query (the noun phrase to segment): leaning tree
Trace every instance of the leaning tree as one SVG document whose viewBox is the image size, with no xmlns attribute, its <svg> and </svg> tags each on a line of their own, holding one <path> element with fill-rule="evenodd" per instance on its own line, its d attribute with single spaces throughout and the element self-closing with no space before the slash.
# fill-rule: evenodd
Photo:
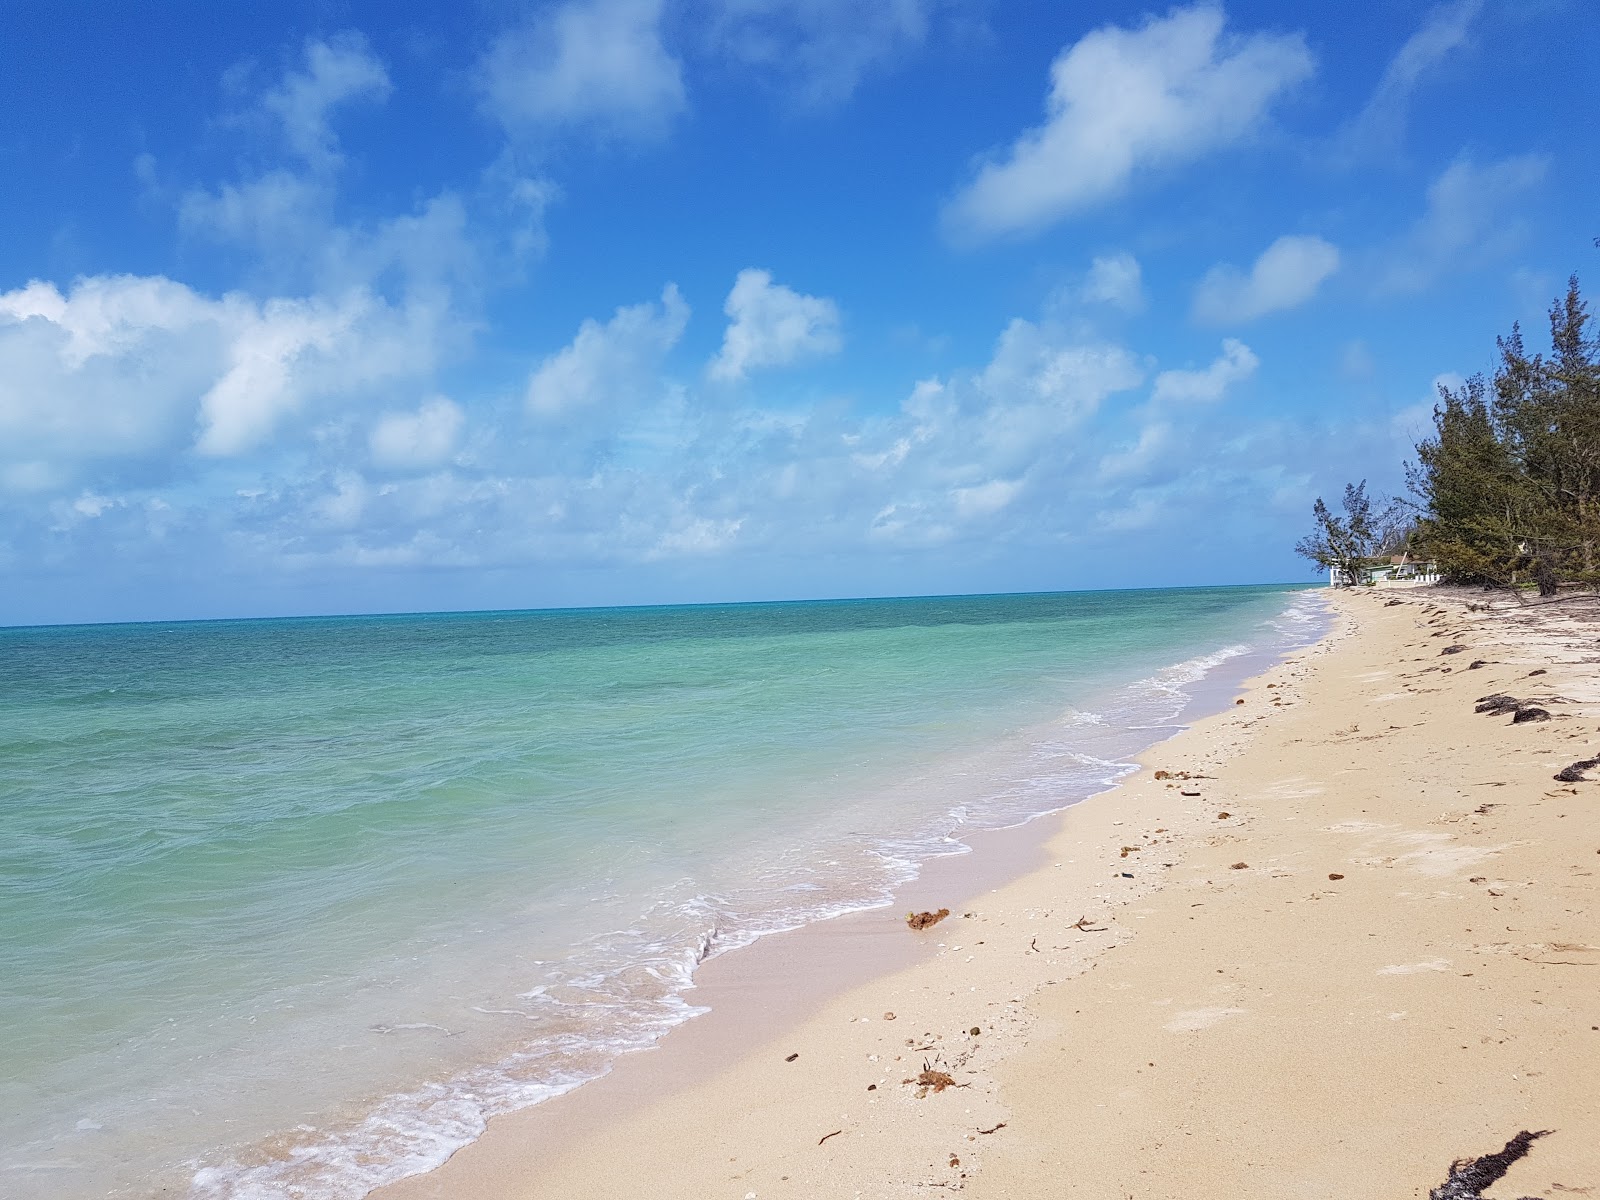
<svg viewBox="0 0 1600 1200">
<path fill-rule="evenodd" d="M 1313 510 L 1317 528 L 1296 544 L 1295 551 L 1323 569 L 1332 571 L 1336 581 L 1346 586 L 1355 586 L 1360 580 L 1362 568 L 1381 551 L 1393 549 L 1404 542 L 1406 526 L 1406 505 L 1396 500 L 1384 501 L 1368 496 L 1365 479 L 1359 484 L 1346 484 L 1343 496 L 1343 515 L 1336 515 L 1319 496 Z"/>
</svg>

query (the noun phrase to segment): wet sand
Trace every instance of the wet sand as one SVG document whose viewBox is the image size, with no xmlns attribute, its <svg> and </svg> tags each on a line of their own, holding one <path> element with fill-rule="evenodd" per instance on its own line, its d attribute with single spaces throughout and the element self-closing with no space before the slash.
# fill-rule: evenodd
<svg viewBox="0 0 1600 1200">
<path fill-rule="evenodd" d="M 895 911 L 859 914 L 707 963 L 692 999 L 715 1010 L 563 1100 L 500 1119 L 441 1169 L 375 1193 L 383 1197 L 901 1197 L 960 1190 L 981 1197 L 1425 1197 L 1455 1158 L 1497 1151 L 1518 1130 L 1552 1129 L 1489 1195 L 1600 1195 L 1600 783 L 1554 781 L 1568 763 L 1600 755 L 1600 605 L 1582 599 L 1537 609 L 1433 590 L 1340 595 L 1334 633 L 1250 682 L 1237 704 L 1142 755 L 1144 769 L 1117 788 L 1060 814 L 1042 848 L 1037 827 L 1000 834 L 969 863 L 942 859 L 904 895 L 905 906 L 955 911 L 920 935 Z M 1548 710 L 1547 722 L 1474 713 L 1476 698 L 1501 691 Z"/>
</svg>

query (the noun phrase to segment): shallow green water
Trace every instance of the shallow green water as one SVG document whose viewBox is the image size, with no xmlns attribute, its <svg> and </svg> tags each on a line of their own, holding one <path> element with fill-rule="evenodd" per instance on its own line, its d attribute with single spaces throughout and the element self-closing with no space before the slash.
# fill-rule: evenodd
<svg viewBox="0 0 1600 1200">
<path fill-rule="evenodd" d="M 682 993 L 699 958 L 775 929 L 878 901 L 962 827 L 1013 823 L 1100 789 L 1183 703 L 1184 687 L 1244 647 L 1267 654 L 1309 636 L 1314 605 L 1291 589 L 1230 589 L 0 630 L 0 1190 L 20 1197 L 89 1195 L 165 1182 L 211 1196 L 344 1196 L 437 1160 L 478 1131 L 486 1114 L 560 1092 L 689 1014 Z M 291 1159 L 272 1134 L 297 1129 Z"/>
</svg>

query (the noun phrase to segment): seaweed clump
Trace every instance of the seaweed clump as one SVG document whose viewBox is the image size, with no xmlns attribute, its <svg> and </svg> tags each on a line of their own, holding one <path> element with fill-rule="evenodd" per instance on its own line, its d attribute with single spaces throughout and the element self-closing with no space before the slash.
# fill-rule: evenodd
<svg viewBox="0 0 1600 1200">
<path fill-rule="evenodd" d="M 1596 767 L 1600 767 L 1600 756 L 1574 762 L 1556 774 L 1553 778 L 1557 781 L 1566 783 L 1587 782 L 1587 777 L 1585 772 Z"/>
<path fill-rule="evenodd" d="M 1545 721 L 1551 719 L 1550 713 L 1545 709 L 1503 693 L 1495 693 L 1479 698 L 1475 705 L 1475 712 L 1488 715 L 1499 715 L 1512 714 L 1512 724 L 1530 722 Z"/>
<path fill-rule="evenodd" d="M 1482 1192 L 1498 1182 L 1508 1171 L 1512 1165 L 1527 1155 L 1534 1140 L 1549 1135 L 1549 1130 L 1533 1132 L 1523 1130 L 1511 1139 L 1500 1152 L 1476 1158 L 1459 1159 L 1451 1164 L 1446 1182 L 1428 1193 L 1430 1200 L 1483 1200 Z M 1537 1200 L 1525 1196 L 1522 1200 Z"/>
<path fill-rule="evenodd" d="M 935 912 L 924 911 L 919 913 L 909 913 L 906 918 L 908 926 L 912 929 L 919 931 L 928 928 L 949 916 L 951 911 L 947 908 L 942 908 Z"/>
</svg>

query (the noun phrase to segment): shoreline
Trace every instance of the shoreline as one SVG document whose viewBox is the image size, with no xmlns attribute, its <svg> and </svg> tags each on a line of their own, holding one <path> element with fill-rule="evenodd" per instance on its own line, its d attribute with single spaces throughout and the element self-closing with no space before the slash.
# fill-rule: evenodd
<svg viewBox="0 0 1600 1200">
<path fill-rule="evenodd" d="M 773 934 L 701 963 L 685 1000 L 707 1011 L 673 1028 L 650 1047 L 621 1055 L 607 1072 L 545 1102 L 490 1118 L 486 1131 L 439 1167 L 383 1185 L 368 1194 L 383 1199 L 498 1195 L 521 1171 L 515 1160 L 525 1152 L 543 1161 L 548 1148 L 586 1139 L 602 1139 L 614 1123 L 708 1081 L 758 1052 L 778 1029 L 803 1025 L 841 997 L 926 966 L 940 955 L 945 935 L 981 897 L 1049 867 L 1049 846 L 1070 814 L 1116 795 L 1125 786 L 1126 776 L 1089 795 L 1007 827 L 966 829 L 953 836 L 965 849 L 924 860 L 916 878 L 898 887 L 890 904 L 857 910 Z M 1337 615 L 1327 610 L 1316 618 L 1323 628 L 1317 639 L 1281 648 L 1250 650 L 1236 661 L 1225 659 L 1186 687 L 1187 699 L 1155 740 L 1121 760 L 1139 772 L 1144 759 L 1201 723 L 1227 717 L 1236 694 L 1264 673 L 1317 652 L 1340 635 Z M 956 915 L 923 935 L 908 933 L 902 910 L 934 909 L 956 905 Z M 527 1195 L 560 1195 L 529 1178 Z"/>
<path fill-rule="evenodd" d="M 1056 817 L 1044 864 L 973 899 L 924 935 L 909 934 L 898 914 L 881 926 L 882 945 L 921 956 L 790 1015 L 767 1011 L 723 1059 L 633 1090 L 586 1126 L 574 1105 L 623 1069 L 552 1104 L 500 1118 L 441 1169 L 376 1191 L 384 1199 L 617 1195 L 645 1183 L 658 1196 L 924 1196 L 930 1188 L 999 1196 L 1426 1196 L 1455 1158 L 1494 1152 L 1518 1130 L 1556 1128 L 1510 1176 L 1510 1188 L 1576 1191 L 1600 1183 L 1599 1110 L 1590 1081 L 1600 1069 L 1600 959 L 1593 900 L 1600 830 L 1591 784 L 1552 785 L 1553 769 L 1596 754 L 1600 685 L 1581 670 L 1595 626 L 1509 608 L 1470 613 L 1463 598 L 1432 591 L 1339 597 L 1335 630 L 1249 681 L 1242 705 L 1206 718 L 1137 757 L 1146 769 Z M 1510 725 L 1472 713 L 1475 697 L 1530 679 L 1529 671 L 1548 671 L 1552 722 Z M 1210 777 L 1186 788 L 1154 777 L 1156 766 Z M 1475 652 L 1444 659 L 1436 634 Z M 670 1043 L 626 1063 L 669 1060 Z"/>
</svg>

